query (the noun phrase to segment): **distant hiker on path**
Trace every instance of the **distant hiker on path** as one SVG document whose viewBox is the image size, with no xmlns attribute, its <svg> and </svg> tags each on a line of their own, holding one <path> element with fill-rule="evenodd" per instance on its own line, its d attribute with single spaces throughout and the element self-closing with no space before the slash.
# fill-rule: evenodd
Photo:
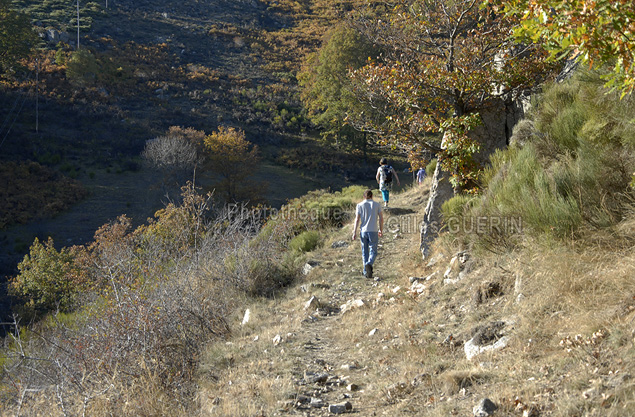
<svg viewBox="0 0 635 417">
<path fill-rule="evenodd" d="M 377 171 L 376 178 L 379 185 L 379 188 L 382 193 L 382 197 L 384 202 L 384 207 L 388 208 L 389 198 L 389 193 L 392 186 L 393 176 L 399 186 L 400 182 L 397 174 L 393 167 L 389 166 L 386 158 L 381 158 L 379 167 Z"/>
<path fill-rule="evenodd" d="M 422 185 L 423 182 L 425 178 L 426 174 L 425 168 L 421 167 L 417 172 L 417 177 L 418 185 Z"/>
<path fill-rule="evenodd" d="M 363 273 L 367 278 L 373 278 L 373 266 L 377 253 L 378 243 L 379 237 L 383 236 L 383 214 L 381 205 L 377 202 L 373 201 L 373 194 L 371 190 L 366 190 L 363 195 L 364 200 L 356 205 L 356 214 L 353 233 L 352 234 L 352 240 L 356 240 L 357 230 L 361 223 L 360 233 L 361 247 L 362 247 Z"/>
</svg>

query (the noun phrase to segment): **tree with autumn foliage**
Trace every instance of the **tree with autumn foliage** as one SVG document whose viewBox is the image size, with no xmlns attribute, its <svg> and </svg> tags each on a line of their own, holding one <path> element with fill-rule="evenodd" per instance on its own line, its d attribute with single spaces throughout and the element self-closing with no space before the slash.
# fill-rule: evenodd
<svg viewBox="0 0 635 417">
<path fill-rule="evenodd" d="M 222 194 L 227 202 L 235 202 L 242 199 L 253 201 L 258 199 L 257 187 L 249 179 L 253 174 L 260 161 L 258 147 L 246 140 L 244 131 L 222 126 L 217 131 L 205 137 L 204 142 L 207 152 L 207 158 L 211 170 L 221 176 L 221 180 L 216 187 Z"/>
<path fill-rule="evenodd" d="M 523 91 L 543 81 L 553 70 L 555 65 L 545 62 L 546 53 L 534 44 L 517 45 L 509 35 L 517 20 L 490 7 L 481 7 L 481 0 L 398 0 L 390 15 L 380 19 L 359 18 L 356 26 L 384 51 L 381 60 L 370 62 L 362 68 L 351 73 L 358 96 L 384 115 L 380 124 L 364 119 L 351 120 L 358 128 L 378 132 L 385 143 L 408 151 L 425 149 L 438 153 L 441 166 L 451 173 L 455 188 L 461 188 L 475 180 L 477 169 L 471 157 L 479 150 L 479 144 L 469 134 L 482 121 L 479 113 L 501 100 L 511 101 Z"/>
<path fill-rule="evenodd" d="M 489 3 L 520 19 L 520 25 L 514 29 L 514 33 L 518 38 L 535 42 L 542 42 L 553 60 L 575 55 L 592 67 L 609 66 L 610 70 L 604 76 L 608 87 L 622 91 L 622 96 L 632 93 L 635 89 L 635 3 L 631 0 L 490 0 Z"/>
</svg>

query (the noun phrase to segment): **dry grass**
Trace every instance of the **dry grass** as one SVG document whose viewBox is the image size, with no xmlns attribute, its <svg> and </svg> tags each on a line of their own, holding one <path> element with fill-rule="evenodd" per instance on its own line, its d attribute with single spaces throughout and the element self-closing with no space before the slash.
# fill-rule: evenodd
<svg viewBox="0 0 635 417">
<path fill-rule="evenodd" d="M 312 408 L 307 402 L 312 398 L 328 404 L 349 400 L 359 415 L 422 415 L 426 416 L 471 415 L 473 406 L 488 397 L 499 407 L 498 415 L 581 416 L 635 416 L 635 382 L 631 375 L 635 365 L 635 281 L 635 254 L 629 244 L 633 236 L 621 231 L 610 246 L 598 245 L 598 241 L 579 241 L 569 245 L 527 239 L 513 251 L 474 252 L 469 273 L 456 283 L 446 284 L 443 276 L 453 255 L 461 248 L 449 239 L 438 239 L 430 259 L 443 255 L 435 264 L 422 261 L 418 251 L 418 228 L 407 229 L 407 216 L 422 218 L 425 189 L 412 189 L 394 198 L 393 209 L 387 214 L 400 228 L 386 232 L 375 267 L 376 282 L 362 277 L 358 242 L 350 242 L 350 224 L 331 232 L 324 245 L 300 258 L 318 262 L 316 267 L 274 298 L 255 298 L 228 292 L 228 304 L 245 306 L 226 317 L 231 334 L 211 341 L 202 352 L 196 375 L 198 388 L 193 402 L 179 402 L 149 367 L 128 386 L 113 376 L 111 392 L 95 393 L 86 410 L 87 415 L 164 415 L 241 416 L 328 415 L 326 408 Z M 482 325 L 504 321 L 503 331 L 510 341 L 504 349 L 482 353 L 469 361 L 462 346 Z M 62 404 L 54 392 L 27 399 L 22 413 L 46 408 L 53 415 L 80 415 L 84 409 L 80 399 Z M 426 290 L 419 296 L 408 292 L 410 276 L 425 278 Z M 320 299 L 321 309 L 304 309 L 311 295 Z M 365 305 L 342 312 L 341 306 L 359 298 Z M 332 242 L 349 241 L 348 247 L 331 248 Z M 250 320 L 242 325 L 246 309 L 250 309 Z M 315 379 L 324 373 L 326 380 Z M 357 389 L 345 389 L 353 383 Z"/>
<path fill-rule="evenodd" d="M 470 415 L 474 406 L 485 396 L 498 405 L 500 415 L 591 416 L 623 416 L 635 413 L 634 384 L 629 374 L 635 367 L 633 322 L 635 315 L 635 257 L 632 250 L 613 251 L 614 247 L 567 247 L 528 240 L 513 252 L 479 253 L 471 273 L 456 284 L 444 286 L 443 275 L 452 256 L 459 250 L 451 241 L 440 239 L 432 252 L 444 255 L 434 266 L 427 266 L 418 255 L 418 233 L 388 233 L 383 239 L 375 270 L 381 281 L 373 282 L 360 277 L 359 247 L 357 241 L 342 249 L 331 249 L 332 242 L 349 239 L 350 225 L 333 232 L 324 246 L 306 257 L 321 262 L 318 266 L 279 299 L 250 305 L 252 321 L 240 327 L 242 316 L 234 318 L 234 339 L 212 345 L 201 374 L 203 415 L 293 415 L 304 411 L 294 408 L 302 395 L 322 398 L 327 402 L 341 402 L 345 393 L 359 415 L 396 415 L 405 413 L 429 416 Z M 500 320 L 505 321 L 510 344 L 502 350 L 484 353 L 468 362 L 461 344 L 471 337 L 476 326 Z M 334 309 L 351 300 L 362 299 L 365 306 L 342 313 L 320 314 L 304 310 L 304 304 L 312 295 Z M 422 216 L 422 191 L 414 189 L 395 197 L 394 207 L 409 209 L 398 216 Z M 306 382 L 306 376 L 321 372 L 359 386 L 359 391 L 347 392 L 342 385 L 316 386 Z M 422 296 L 408 294 L 409 276 L 425 277 L 436 272 Z M 478 303 L 473 300 L 476 289 L 493 280 L 500 284 L 501 292 Z M 312 415 L 327 415 L 325 409 L 312 409 Z M 279 333 L 284 341 L 274 346 L 272 339 Z"/>
</svg>

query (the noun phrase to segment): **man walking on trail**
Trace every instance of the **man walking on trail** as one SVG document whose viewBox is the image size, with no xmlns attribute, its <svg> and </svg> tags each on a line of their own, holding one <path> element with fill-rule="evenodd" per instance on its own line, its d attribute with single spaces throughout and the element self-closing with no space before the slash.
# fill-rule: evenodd
<svg viewBox="0 0 635 417">
<path fill-rule="evenodd" d="M 379 185 L 379 188 L 382 193 L 385 208 L 388 208 L 389 198 L 389 193 L 392 186 L 393 176 L 399 186 L 400 182 L 396 172 L 392 166 L 389 166 L 386 158 L 381 158 L 379 167 L 377 171 L 376 178 Z"/>
<path fill-rule="evenodd" d="M 364 200 L 356 205 L 356 214 L 353 233 L 352 234 L 352 240 L 356 240 L 357 228 L 361 225 L 360 232 L 361 248 L 362 246 L 363 274 L 368 278 L 373 278 L 373 265 L 377 254 L 378 240 L 383 234 L 383 214 L 381 205 L 377 202 L 373 201 L 373 194 L 371 190 L 366 190 L 363 195 Z"/>
</svg>

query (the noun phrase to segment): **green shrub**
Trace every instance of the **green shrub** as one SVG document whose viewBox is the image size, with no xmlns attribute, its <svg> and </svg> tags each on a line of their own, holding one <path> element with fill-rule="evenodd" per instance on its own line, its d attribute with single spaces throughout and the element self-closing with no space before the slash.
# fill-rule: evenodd
<svg viewBox="0 0 635 417">
<path fill-rule="evenodd" d="M 535 148 L 531 143 L 520 149 L 510 149 L 498 152 L 492 157 L 492 167 L 484 174 L 488 180 L 488 189 L 480 204 L 475 205 L 474 214 L 478 216 L 505 218 L 522 217 L 524 226 L 537 233 L 552 233 L 558 236 L 570 235 L 580 224 L 581 217 L 578 205 L 574 197 L 570 195 L 564 195 L 558 191 L 553 176 L 558 175 L 563 176 L 563 167 L 554 167 L 551 173 L 544 168 Z"/>
<path fill-rule="evenodd" d="M 585 109 L 583 105 L 576 101 L 569 107 L 565 108 L 554 117 L 550 126 L 546 129 L 550 136 L 550 140 L 557 146 L 560 152 L 570 151 L 574 151 L 578 148 L 580 144 L 578 136 L 581 129 L 585 122 L 587 117 Z"/>
<path fill-rule="evenodd" d="M 289 249 L 298 252 L 309 252 L 313 250 L 318 246 L 320 239 L 320 234 L 316 231 L 305 231 L 292 239 L 289 243 Z"/>
<path fill-rule="evenodd" d="M 254 242 L 273 239 L 281 248 L 287 247 L 290 240 L 305 231 L 333 227 L 340 227 L 351 218 L 356 202 L 361 201 L 365 187 L 359 186 L 350 186 L 339 191 L 331 193 L 324 190 L 317 190 L 290 201 L 269 218 Z"/>
<path fill-rule="evenodd" d="M 483 172 L 483 185 L 488 188 L 481 197 L 467 205 L 461 197 L 448 201 L 443 207 L 444 215 L 495 218 L 521 218 L 524 232 L 536 235 L 548 235 L 559 238 L 575 236 L 581 229 L 611 227 L 623 218 L 629 193 L 628 186 L 635 167 L 631 135 L 632 116 L 635 106 L 632 101 L 611 97 L 591 75 L 577 77 L 567 83 L 557 84 L 546 90 L 532 116 L 534 120 L 523 124 L 525 131 L 512 147 L 496 152 L 491 158 L 491 166 Z"/>
<path fill-rule="evenodd" d="M 278 290 L 289 285 L 297 275 L 284 264 L 277 260 L 275 261 L 265 258 L 256 258 L 251 260 L 249 271 L 249 277 L 246 289 L 247 293 L 254 296 L 271 296 Z"/>
<path fill-rule="evenodd" d="M 89 51 L 85 49 L 81 49 L 72 53 L 72 54 L 67 64 L 66 75 L 70 82 L 79 85 L 92 85 L 95 81 L 100 72 L 100 68 L 94 55 Z"/>
<path fill-rule="evenodd" d="M 457 218 L 462 217 L 469 206 L 469 203 L 475 201 L 475 196 L 463 194 L 459 194 L 443 203 L 441 210 L 443 215 L 444 219 Z"/>
<path fill-rule="evenodd" d="M 436 168 L 437 160 L 438 159 L 434 158 L 430 160 L 430 161 L 426 166 L 425 170 L 426 170 L 427 175 L 431 176 L 433 175 Z"/>
<path fill-rule="evenodd" d="M 252 296 L 271 296 L 278 290 L 290 284 L 297 274 L 292 261 L 288 262 L 281 252 L 276 250 L 265 239 L 257 239 L 241 246 L 225 257 L 223 261 L 223 273 L 227 281 L 232 283 L 236 288 Z"/>
<path fill-rule="evenodd" d="M 57 252 L 51 237 L 44 245 L 36 238 L 28 253 L 18 265 L 19 274 L 10 283 L 9 292 L 21 300 L 21 305 L 18 309 L 24 317 L 32 318 L 53 310 L 68 311 L 74 306 L 76 297 L 83 288 L 83 283 L 81 270 L 74 262 L 76 255 L 72 248 L 63 248 Z"/>
</svg>

